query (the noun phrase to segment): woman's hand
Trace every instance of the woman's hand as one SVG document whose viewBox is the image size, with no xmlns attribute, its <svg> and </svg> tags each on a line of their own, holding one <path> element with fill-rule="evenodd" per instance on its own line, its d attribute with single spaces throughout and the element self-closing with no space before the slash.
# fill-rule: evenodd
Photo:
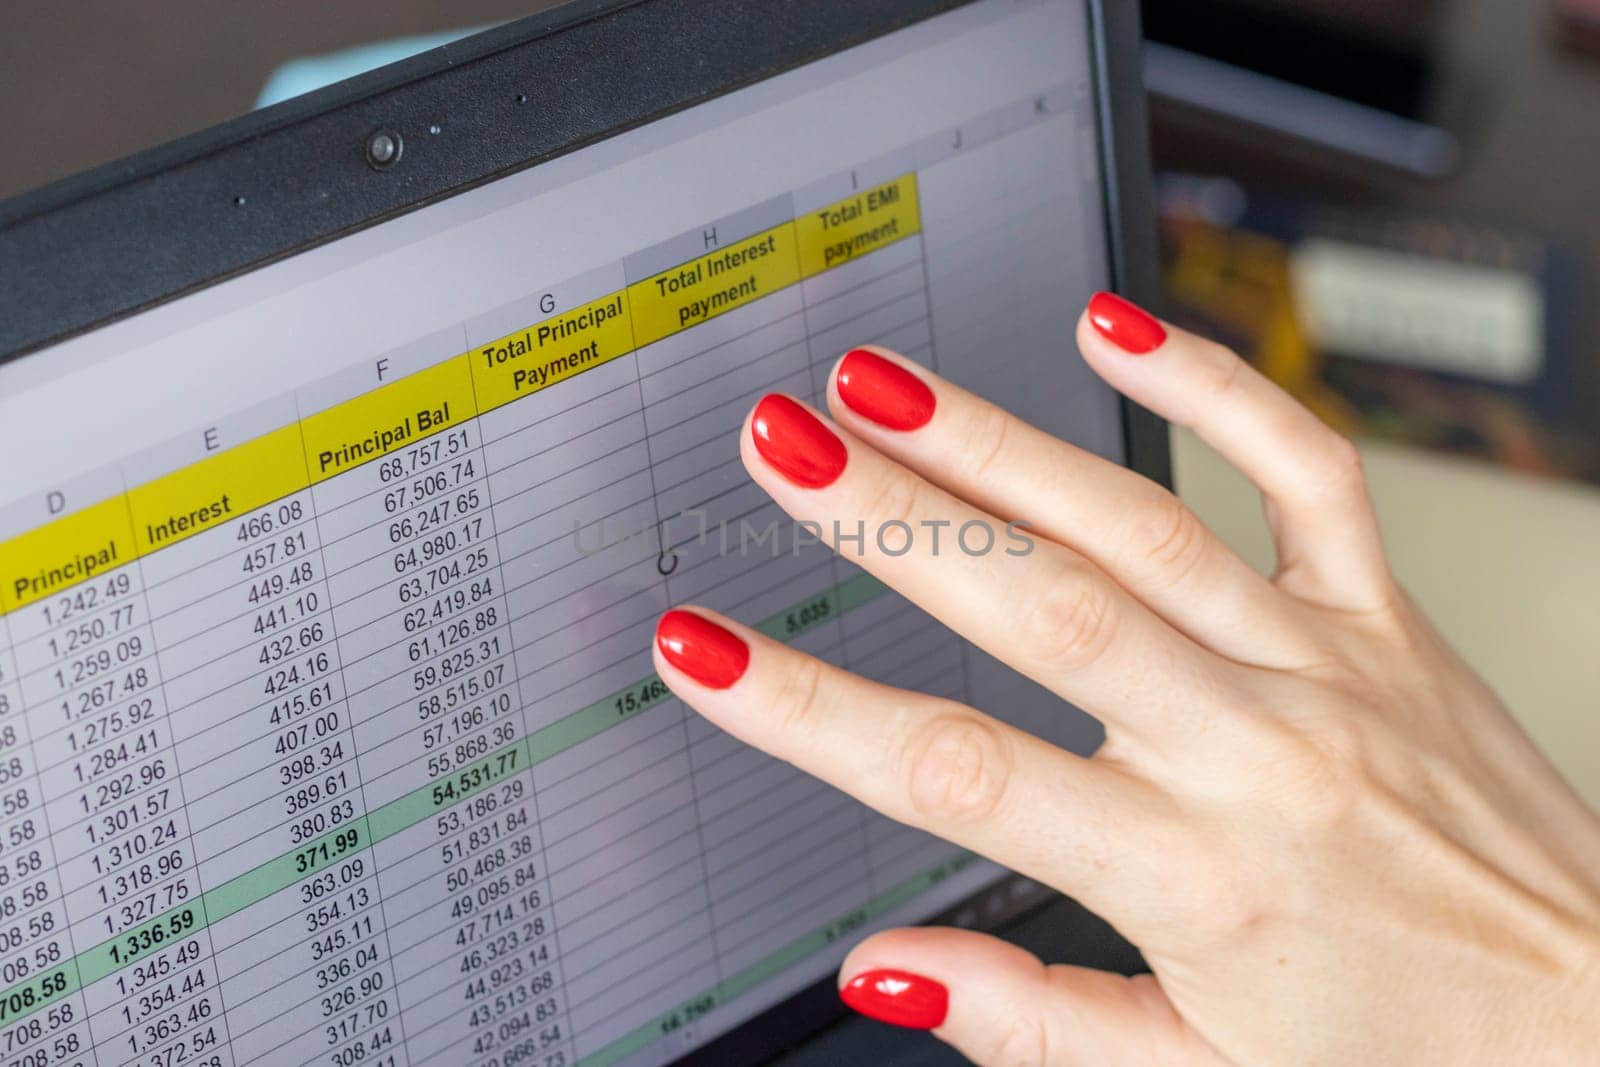
<svg viewBox="0 0 1600 1067">
<path fill-rule="evenodd" d="M 1041 962 L 994 938 L 959 930 L 901 929 L 867 938 L 842 967 L 846 999 L 872 1016 L 928 1027 L 980 1064 L 1427 1064 L 1594 1063 L 1600 1056 L 1600 823 L 1559 779 L 1483 683 L 1443 643 L 1390 576 L 1355 448 L 1225 349 L 1164 327 L 1116 297 L 1099 296 L 1078 326 L 1078 344 L 1092 368 L 1123 394 L 1200 435 L 1261 489 L 1281 562 L 1271 581 L 1249 569 L 1164 488 L 1044 434 L 887 351 L 852 352 L 829 381 L 831 424 L 786 398 L 764 399 L 745 426 L 740 443 L 748 471 L 794 519 L 848 530 L 890 522 L 1027 522 L 1038 546 L 1030 555 L 942 553 L 883 554 L 870 534 L 858 548 L 865 568 L 979 646 L 1105 722 L 1108 741 L 1090 760 L 1053 747 L 966 706 L 869 683 L 706 611 L 668 613 L 657 636 L 656 668 L 676 693 L 723 729 L 844 789 L 885 814 L 981 853 L 1083 901 L 1141 948 L 1155 975 L 1131 979 Z"/>
</svg>

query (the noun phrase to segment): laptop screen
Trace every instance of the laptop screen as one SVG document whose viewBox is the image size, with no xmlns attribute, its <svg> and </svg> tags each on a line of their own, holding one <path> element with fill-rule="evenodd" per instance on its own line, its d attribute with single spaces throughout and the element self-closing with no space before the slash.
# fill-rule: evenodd
<svg viewBox="0 0 1600 1067">
<path fill-rule="evenodd" d="M 1091 291 L 1108 285 L 1106 213 L 1086 4 L 1072 0 L 980 0 L 0 365 L 0 1045 L 9 1064 L 660 1064 L 701 1047 L 829 975 L 862 934 L 940 914 L 1005 875 L 994 865 L 894 823 L 714 729 L 674 700 L 650 669 L 654 620 L 676 602 L 704 603 L 875 680 L 969 701 L 1080 752 L 1098 744 L 1096 724 L 976 651 L 855 567 L 792 531 L 740 467 L 736 432 L 755 399 L 774 390 L 817 401 L 834 359 L 860 343 L 888 345 L 1066 439 L 1121 460 L 1122 408 L 1075 353 L 1072 324 Z M 442 128 L 393 143 L 399 169 Z"/>
</svg>

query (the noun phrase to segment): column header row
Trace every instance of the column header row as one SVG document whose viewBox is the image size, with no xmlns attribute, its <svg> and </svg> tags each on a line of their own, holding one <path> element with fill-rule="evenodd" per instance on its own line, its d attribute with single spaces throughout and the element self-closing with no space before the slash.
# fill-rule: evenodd
<svg viewBox="0 0 1600 1067">
<path fill-rule="evenodd" d="M 61 491 L 21 504 L 19 525 L 40 524 L 0 544 L 0 615 L 17 610 L 117 567 L 230 521 L 468 420 L 545 389 L 917 233 L 921 224 L 916 175 L 910 172 L 801 215 L 743 234 L 769 204 L 744 212 L 692 236 L 706 251 L 566 311 L 541 303 L 550 316 L 429 366 L 420 351 L 379 358 L 367 370 L 371 389 L 309 415 L 294 417 L 280 400 L 262 406 L 289 422 L 233 445 L 215 429 L 200 432 L 205 458 L 136 486 L 110 485 L 105 477 L 86 478 L 82 506 Z M 262 410 L 246 420 L 260 426 Z"/>
</svg>

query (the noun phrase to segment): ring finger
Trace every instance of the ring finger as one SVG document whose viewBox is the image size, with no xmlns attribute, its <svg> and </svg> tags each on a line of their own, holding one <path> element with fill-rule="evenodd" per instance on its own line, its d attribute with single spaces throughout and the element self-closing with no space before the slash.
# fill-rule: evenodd
<svg viewBox="0 0 1600 1067">
<path fill-rule="evenodd" d="M 1308 658 L 1293 602 L 1231 551 L 1173 494 L 1136 473 L 1062 441 L 884 349 L 863 347 L 845 356 L 830 378 L 828 407 L 844 426 L 899 462 L 988 512 L 1032 520 L 1042 534 L 1086 556 L 1166 620 L 1201 643 L 1233 659 L 1273 667 L 1291 666 Z"/>
</svg>

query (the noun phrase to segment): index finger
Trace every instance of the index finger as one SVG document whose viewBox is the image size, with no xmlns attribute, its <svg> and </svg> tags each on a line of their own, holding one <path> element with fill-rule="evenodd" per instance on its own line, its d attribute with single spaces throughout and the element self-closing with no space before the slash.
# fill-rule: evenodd
<svg viewBox="0 0 1600 1067">
<path fill-rule="evenodd" d="M 1117 766 L 1080 757 L 962 704 L 877 684 L 824 663 L 706 609 L 669 611 L 658 628 L 654 651 L 656 670 L 669 687 L 701 714 L 736 737 L 831 784 L 892 819 L 932 833 L 1071 894 L 1113 922 L 1161 907 L 1148 894 L 1171 879 L 1155 876 L 1150 865 L 1176 856 L 1185 839 L 1164 816 L 1166 795 L 1149 782 Z"/>
</svg>

